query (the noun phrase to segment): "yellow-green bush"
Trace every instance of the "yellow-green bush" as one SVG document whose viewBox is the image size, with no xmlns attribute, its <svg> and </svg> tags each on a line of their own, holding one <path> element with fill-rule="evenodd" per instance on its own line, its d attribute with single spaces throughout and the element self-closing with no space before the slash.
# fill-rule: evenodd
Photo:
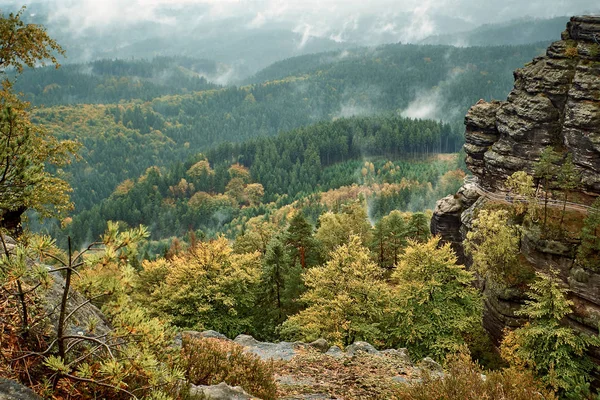
<svg viewBox="0 0 600 400">
<path fill-rule="evenodd" d="M 398 399 L 403 400 L 480 400 L 484 399 L 495 400 L 545 400 L 556 399 L 555 394 L 545 389 L 543 385 L 535 379 L 532 373 L 523 369 L 511 368 L 490 372 L 484 379 L 481 367 L 472 360 L 468 353 L 464 352 L 456 355 L 452 355 L 447 358 L 447 373 L 443 378 L 435 377 L 425 374 L 421 382 L 406 387 L 406 390 L 399 394 Z"/>
<path fill-rule="evenodd" d="M 256 396 L 264 400 L 276 399 L 276 387 L 272 364 L 261 360 L 258 356 L 244 352 L 243 347 L 235 343 L 213 338 L 196 338 L 184 335 L 182 347 L 182 360 L 187 380 L 194 385 L 212 385 L 224 382 L 232 386 L 240 386 L 251 395 Z"/>
</svg>

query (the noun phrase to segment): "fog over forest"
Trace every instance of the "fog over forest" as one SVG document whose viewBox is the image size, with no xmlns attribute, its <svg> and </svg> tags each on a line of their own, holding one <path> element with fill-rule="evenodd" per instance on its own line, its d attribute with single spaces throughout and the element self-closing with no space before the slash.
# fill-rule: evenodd
<svg viewBox="0 0 600 400">
<path fill-rule="evenodd" d="M 371 1 L 341 0 L 284 2 L 280 0 L 101 0 L 40 0 L 27 3 L 26 19 L 46 25 L 49 31 L 68 51 L 65 62 L 84 62 L 104 58 L 151 58 L 157 55 L 182 55 L 219 61 L 226 64 L 216 79 L 220 84 L 238 81 L 279 60 L 303 54 L 388 43 L 437 43 L 461 46 L 497 44 L 453 34 L 470 31 L 490 25 L 509 28 L 520 21 L 556 19 L 552 28 L 564 26 L 567 16 L 597 12 L 600 6 L 594 0 L 510 1 L 441 0 L 409 1 L 379 0 Z M 24 4 L 21 0 L 0 0 L 0 7 L 16 10 Z M 539 35 L 535 38 L 511 38 L 512 45 L 548 39 Z"/>
<path fill-rule="evenodd" d="M 600 400 L 600 0 L 0 0 L 0 399 L 141 400 L 313 399 L 480 400 Z"/>
</svg>

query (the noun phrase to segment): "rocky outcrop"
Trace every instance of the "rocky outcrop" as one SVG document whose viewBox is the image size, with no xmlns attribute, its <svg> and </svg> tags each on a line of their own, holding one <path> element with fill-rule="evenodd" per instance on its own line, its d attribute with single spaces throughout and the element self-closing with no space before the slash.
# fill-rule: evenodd
<svg viewBox="0 0 600 400">
<path fill-rule="evenodd" d="M 505 102 L 479 102 L 470 109 L 466 116 L 465 151 L 467 155 L 466 162 L 470 170 L 481 179 L 481 184 L 490 189 L 502 189 L 504 180 L 514 172 L 521 170 L 531 171 L 544 147 L 550 145 L 560 147 L 573 154 L 575 163 L 582 173 L 585 190 L 594 195 L 600 195 L 600 37 L 600 17 L 573 17 L 561 40 L 552 44 L 544 57 L 538 57 L 524 67 L 514 72 L 515 85 Z"/>
<path fill-rule="evenodd" d="M 41 398 L 30 389 L 14 381 L 2 378 L 0 378 L 0 400 L 41 400 Z"/>
<path fill-rule="evenodd" d="M 457 255 L 460 263 L 466 264 L 467 260 L 464 254 L 462 243 L 466 236 L 467 230 L 464 229 L 463 219 L 469 215 L 465 213 L 465 210 L 471 209 L 480 197 L 475 187 L 471 184 L 464 184 L 456 194 L 448 196 L 438 201 L 431 220 L 431 230 L 432 234 L 441 236 L 445 242 L 449 242 Z"/>
<path fill-rule="evenodd" d="M 466 164 L 476 178 L 481 189 L 496 193 L 505 191 L 504 183 L 507 177 L 520 170 L 531 173 L 544 148 L 550 145 L 564 154 L 571 153 L 576 167 L 581 174 L 581 198 L 592 199 L 600 195 L 600 16 L 572 17 L 560 40 L 550 45 L 545 55 L 537 58 L 514 72 L 515 84 L 506 101 L 478 102 L 468 112 L 465 118 L 465 140 Z M 575 311 L 570 323 L 583 331 L 597 332 L 600 319 L 600 274 L 596 271 L 585 270 L 574 265 L 574 255 L 577 243 L 543 240 L 531 232 L 524 232 L 521 249 L 523 260 L 539 270 L 558 269 L 565 283 L 570 289 Z M 432 218 L 431 231 L 451 243 L 462 261 L 468 266 L 470 261 L 463 254 L 462 246 L 475 212 L 487 200 L 474 192 L 472 185 L 464 185 L 457 194 L 439 200 Z M 508 289 L 487 281 L 482 287 L 486 295 L 485 326 L 496 339 L 500 338 L 504 328 L 518 326 L 522 321 L 513 314 L 523 302 L 523 290 Z"/>
<path fill-rule="evenodd" d="M 366 397 L 370 394 L 372 381 L 375 379 L 385 385 L 398 385 L 410 383 L 421 378 L 424 370 L 428 375 L 443 377 L 444 373 L 441 365 L 430 358 L 426 358 L 414 364 L 405 348 L 397 349 L 377 350 L 373 345 L 359 340 L 343 350 L 337 346 L 332 346 L 323 338 L 310 343 L 298 342 L 288 342 L 272 343 L 259 341 L 249 335 L 238 335 L 233 341 L 214 331 L 185 331 L 180 335 L 198 338 L 208 338 L 234 342 L 242 346 L 246 352 L 254 354 L 274 366 L 277 385 L 285 400 L 344 398 L 337 395 L 345 390 L 364 391 Z M 251 397 L 241 388 L 228 386 L 225 382 L 218 385 L 206 386 L 190 386 L 190 394 L 209 399 L 246 399 Z M 355 393 L 355 398 L 371 398 L 359 396 Z"/>
</svg>

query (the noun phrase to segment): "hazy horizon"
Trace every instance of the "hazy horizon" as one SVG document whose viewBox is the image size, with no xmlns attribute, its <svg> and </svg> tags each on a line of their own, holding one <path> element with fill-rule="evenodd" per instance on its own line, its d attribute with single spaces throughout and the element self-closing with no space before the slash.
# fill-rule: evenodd
<svg viewBox="0 0 600 400">
<path fill-rule="evenodd" d="M 87 30 L 104 31 L 133 24 L 148 23 L 167 29 L 182 31 L 218 26 L 220 22 L 229 21 L 231 30 L 284 29 L 301 34 L 305 40 L 311 37 L 325 38 L 338 42 L 358 42 L 362 44 L 375 44 L 385 42 L 417 42 L 431 35 L 468 30 L 484 24 L 500 23 L 527 17 L 543 18 L 600 12 L 600 6 L 596 0 L 535 0 L 524 3 L 518 0 L 509 0 L 504 2 L 465 0 L 376 0 L 367 2 L 355 0 L 305 0 L 301 2 L 274 0 L 49 0 L 31 1 L 3 0 L 0 5 L 14 7 L 27 5 L 34 9 L 40 6 L 47 11 L 49 24 L 58 23 L 62 30 L 78 36 Z"/>
</svg>

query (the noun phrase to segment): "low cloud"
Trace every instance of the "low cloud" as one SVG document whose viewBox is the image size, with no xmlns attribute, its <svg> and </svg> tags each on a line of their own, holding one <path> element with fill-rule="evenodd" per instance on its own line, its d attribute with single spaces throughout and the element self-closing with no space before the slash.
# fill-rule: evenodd
<svg viewBox="0 0 600 400">
<path fill-rule="evenodd" d="M 453 119 L 461 111 L 455 106 L 450 108 L 448 99 L 445 96 L 444 88 L 456 82 L 466 70 L 461 68 L 455 68 L 447 73 L 446 79 L 438 83 L 438 85 L 430 89 L 418 91 L 414 98 L 405 109 L 401 112 L 401 116 L 414 119 L 429 119 L 445 121 Z"/>
<path fill-rule="evenodd" d="M 440 91 L 438 88 L 418 93 L 416 97 L 409 105 L 406 109 L 401 112 L 401 116 L 416 119 L 441 119 L 441 109 L 443 101 Z"/>
<path fill-rule="evenodd" d="M 434 34 L 468 29 L 477 25 L 500 22 L 527 16 L 542 18 L 575 14 L 600 12 L 600 6 L 596 0 L 507 0 L 500 2 L 493 0 L 407 0 L 400 2 L 396 0 L 307 0 L 300 1 L 284 0 L 49 0 L 37 2 L 50 12 L 51 21 L 59 21 L 68 29 L 76 33 L 91 29 L 100 30 L 115 27 L 148 22 L 173 29 L 195 29 L 214 22 L 237 19 L 241 27 L 249 29 L 261 29 L 273 24 L 299 30 L 302 35 L 301 48 L 313 36 L 330 38 L 336 41 L 356 41 L 361 43 L 380 40 L 391 41 L 414 42 Z M 7 5 L 17 7 L 25 0 L 0 0 L 0 6 Z"/>
</svg>

